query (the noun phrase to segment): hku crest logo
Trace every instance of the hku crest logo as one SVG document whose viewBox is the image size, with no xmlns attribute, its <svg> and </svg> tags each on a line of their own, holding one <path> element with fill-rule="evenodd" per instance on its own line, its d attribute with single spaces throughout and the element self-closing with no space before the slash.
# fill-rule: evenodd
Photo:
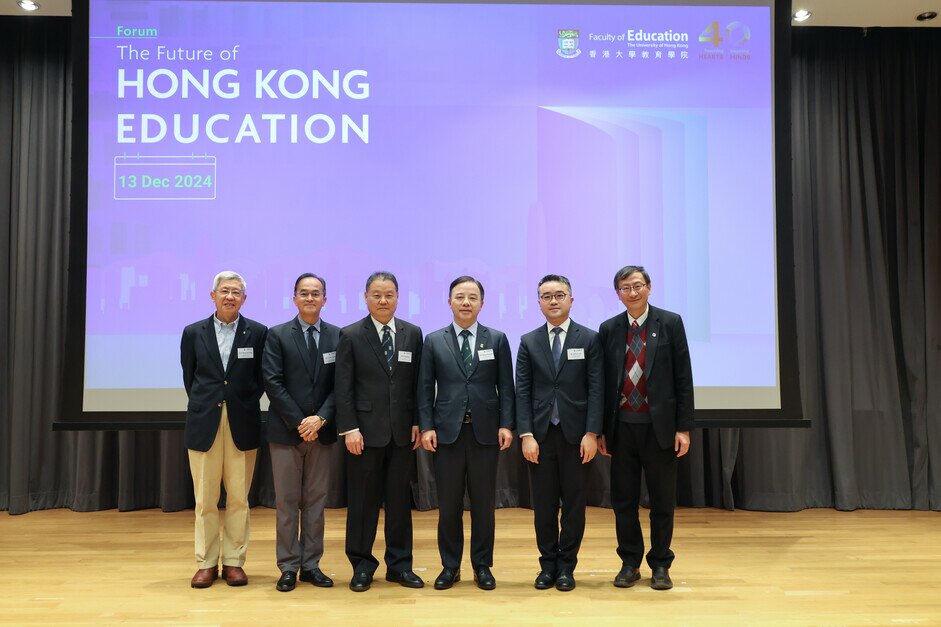
<svg viewBox="0 0 941 627">
<path fill-rule="evenodd" d="M 581 52 L 578 47 L 579 31 L 576 29 L 560 29 L 558 32 L 558 45 L 557 54 L 564 58 L 576 58 Z"/>
</svg>

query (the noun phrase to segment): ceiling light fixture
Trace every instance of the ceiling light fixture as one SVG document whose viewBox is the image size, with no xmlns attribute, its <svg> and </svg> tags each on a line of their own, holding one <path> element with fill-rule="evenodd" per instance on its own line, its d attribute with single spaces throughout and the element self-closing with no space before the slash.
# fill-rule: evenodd
<svg viewBox="0 0 941 627">
<path fill-rule="evenodd" d="M 810 18 L 812 14 L 809 10 L 803 9 L 799 9 L 792 16 L 793 20 L 797 22 L 801 22 L 805 21 Z"/>
<path fill-rule="evenodd" d="M 926 11 L 916 16 L 916 20 L 921 21 L 928 21 L 933 19 L 937 17 L 938 13 L 934 11 Z"/>
<path fill-rule="evenodd" d="M 27 11 L 35 11 L 39 9 L 40 5 L 32 0 L 18 0 L 17 4 L 22 10 Z"/>
</svg>

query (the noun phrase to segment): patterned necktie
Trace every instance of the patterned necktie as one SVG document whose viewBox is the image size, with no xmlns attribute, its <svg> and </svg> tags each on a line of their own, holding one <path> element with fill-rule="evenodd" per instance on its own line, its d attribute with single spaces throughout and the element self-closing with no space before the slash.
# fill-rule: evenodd
<svg viewBox="0 0 941 627">
<path fill-rule="evenodd" d="M 318 368 L 320 357 L 319 349 L 315 337 L 316 328 L 312 325 L 307 328 L 307 343 L 312 367 L 315 374 Z"/>
<path fill-rule="evenodd" d="M 383 333 L 381 342 L 383 353 L 386 359 L 388 368 L 391 372 L 393 365 L 394 351 L 394 347 L 389 325 L 385 325 L 381 328 Z"/>
<path fill-rule="evenodd" d="M 463 339 L 461 347 L 461 355 L 465 369 L 465 370 L 469 371 L 472 365 L 473 357 L 470 345 L 470 331 L 466 329 L 463 329 L 460 334 Z"/>
<path fill-rule="evenodd" d="M 559 370 L 562 352 L 562 346 L 561 337 L 562 327 L 556 327 L 551 330 L 554 335 L 552 343 L 552 354 L 556 372 Z M 554 425 L 560 424 L 560 420 L 558 406 L 558 401 L 556 397 L 553 402 L 552 410 L 550 416 L 550 423 Z"/>
</svg>

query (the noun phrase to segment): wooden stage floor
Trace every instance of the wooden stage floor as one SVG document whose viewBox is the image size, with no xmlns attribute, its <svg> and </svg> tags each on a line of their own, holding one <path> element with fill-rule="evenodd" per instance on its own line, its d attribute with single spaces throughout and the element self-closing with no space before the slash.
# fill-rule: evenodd
<svg viewBox="0 0 941 627">
<path fill-rule="evenodd" d="M 326 553 L 321 567 L 337 581 L 333 589 L 319 589 L 301 582 L 292 593 L 278 593 L 274 587 L 278 574 L 274 558 L 274 510 L 258 507 L 252 511 L 252 538 L 246 570 L 251 582 L 244 588 L 228 588 L 220 579 L 211 589 L 195 590 L 188 585 L 195 568 L 192 556 L 193 512 L 164 513 L 157 511 L 76 513 L 66 510 L 41 511 L 19 516 L 0 515 L 0 623 L 288 624 L 389 625 L 629 625 L 641 622 L 659 625 L 804 625 L 941 624 L 941 515 L 935 512 L 810 510 L 794 513 L 730 512 L 713 509 L 681 509 L 677 513 L 673 591 L 659 592 L 649 589 L 649 568 L 642 566 L 642 579 L 634 589 L 616 589 L 610 584 L 619 566 L 615 551 L 612 511 L 590 507 L 574 592 L 538 591 L 531 586 L 538 569 L 530 510 L 498 509 L 494 573 L 498 587 L 489 593 L 475 588 L 466 555 L 461 582 L 449 591 L 435 591 L 430 585 L 440 569 L 435 542 L 436 511 L 415 513 L 415 570 L 427 583 L 423 590 L 410 590 L 385 582 L 381 565 L 371 591 L 355 594 L 346 587 L 352 571 L 343 553 L 345 510 L 327 510 Z M 375 554 L 382 555 L 381 531 Z"/>
</svg>

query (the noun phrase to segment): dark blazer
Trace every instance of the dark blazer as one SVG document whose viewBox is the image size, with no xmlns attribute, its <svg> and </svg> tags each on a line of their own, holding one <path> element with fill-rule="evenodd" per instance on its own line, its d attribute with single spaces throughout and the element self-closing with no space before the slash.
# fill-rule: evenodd
<svg viewBox="0 0 941 627">
<path fill-rule="evenodd" d="M 261 421 L 259 400 L 264 390 L 261 365 L 267 327 L 240 315 L 228 363 L 223 369 L 212 316 L 185 327 L 181 341 L 181 358 L 184 386 L 188 396 L 184 440 L 186 448 L 206 452 L 212 446 L 221 418 L 222 403 L 225 402 L 233 440 L 239 450 L 257 449 L 260 441 Z M 238 348 L 252 348 L 252 357 L 238 358 Z"/>
<path fill-rule="evenodd" d="M 676 431 L 691 431 L 693 424 L 694 395 L 691 362 L 685 329 L 681 318 L 678 314 L 648 305 L 645 371 L 647 380 L 648 403 L 654 431 L 661 448 L 673 448 Z M 627 340 L 628 319 L 626 311 L 602 323 L 599 332 L 604 352 L 606 390 L 604 408 L 606 437 L 613 442 L 615 425 L 619 412 L 619 403 L 624 377 L 625 356 Z"/>
<path fill-rule="evenodd" d="M 504 333 L 479 324 L 473 363 L 469 371 L 465 370 L 454 328 L 450 325 L 427 336 L 421 371 L 421 388 L 419 394 L 419 410 L 421 431 L 436 429 L 438 443 L 452 444 L 459 436 L 465 411 L 469 409 L 472 415 L 474 435 L 480 444 L 498 444 L 498 428 L 513 429 L 515 424 L 514 389 L 511 354 L 508 341 Z M 495 359 L 480 361 L 480 350 L 493 350 Z"/>
<path fill-rule="evenodd" d="M 324 357 L 331 354 L 335 360 L 340 329 L 321 319 L 319 342 L 320 358 L 316 364 L 312 363 L 304 334 L 299 321 L 297 317 L 290 321 L 273 327 L 268 332 L 262 364 L 266 392 L 270 402 L 266 433 L 266 441 L 287 445 L 297 445 L 303 441 L 296 429 L 305 417 L 318 414 L 328 422 L 318 432 L 317 442 L 327 445 L 337 441 L 334 389 L 335 362 Z"/>
<path fill-rule="evenodd" d="M 398 446 L 411 445 L 411 427 L 418 424 L 416 396 L 423 344 L 421 328 L 395 317 L 395 360 L 390 373 L 382 351 L 380 339 L 370 315 L 361 320 L 342 329 L 337 349 L 335 395 L 337 410 L 337 432 L 342 433 L 359 428 L 367 447 L 382 447 L 393 441 Z M 403 351 L 411 353 L 411 362 L 400 361 L 400 355 Z"/>
<path fill-rule="evenodd" d="M 579 444 L 586 433 L 602 434 L 603 425 L 604 385 L 602 348 L 598 333 L 572 321 L 566 334 L 558 371 L 555 367 L 550 346 L 549 332 L 546 324 L 524 335 L 521 340 L 516 367 L 516 396 L 517 428 L 520 433 L 532 433 L 538 443 L 544 440 L 549 427 L 553 404 L 558 401 L 560 425 L 566 440 L 573 444 Z M 584 359 L 568 359 L 569 349 L 582 349 Z"/>
</svg>

